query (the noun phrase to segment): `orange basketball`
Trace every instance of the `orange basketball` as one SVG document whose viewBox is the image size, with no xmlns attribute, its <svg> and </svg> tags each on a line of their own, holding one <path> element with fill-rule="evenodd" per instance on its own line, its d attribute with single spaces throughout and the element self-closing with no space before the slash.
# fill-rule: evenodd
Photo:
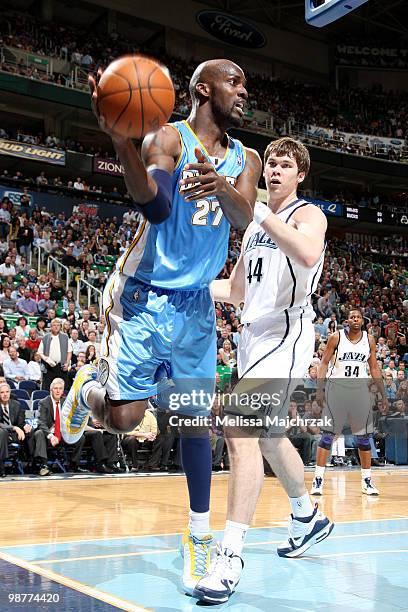
<svg viewBox="0 0 408 612">
<path fill-rule="evenodd" d="M 107 127 L 114 130 L 125 137 L 140 139 L 148 133 L 158 129 L 167 122 L 173 111 L 175 100 L 175 91 L 168 70 L 157 62 L 149 58 L 137 55 L 128 55 L 120 58 L 112 62 L 103 73 L 98 84 L 98 110 L 106 119 Z"/>
</svg>

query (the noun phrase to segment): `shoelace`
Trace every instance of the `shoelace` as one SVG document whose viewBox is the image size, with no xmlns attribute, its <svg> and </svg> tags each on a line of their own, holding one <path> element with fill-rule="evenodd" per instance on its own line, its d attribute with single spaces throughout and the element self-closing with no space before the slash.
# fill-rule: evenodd
<svg viewBox="0 0 408 612">
<path fill-rule="evenodd" d="M 195 575 L 199 576 L 203 576 L 207 570 L 206 566 L 208 551 L 208 544 L 202 542 L 204 541 L 198 539 L 193 536 L 191 536 L 194 548 L 195 556 Z"/>
<path fill-rule="evenodd" d="M 226 555 L 220 543 L 217 543 L 216 551 L 216 555 L 211 565 L 211 573 L 212 577 L 223 579 L 225 576 L 226 565 L 230 570 L 231 566 L 231 558 Z"/>
</svg>

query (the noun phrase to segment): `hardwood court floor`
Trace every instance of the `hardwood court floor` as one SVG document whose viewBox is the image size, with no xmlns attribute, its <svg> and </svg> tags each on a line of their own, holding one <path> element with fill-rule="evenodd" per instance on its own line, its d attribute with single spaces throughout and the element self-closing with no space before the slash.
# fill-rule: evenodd
<svg viewBox="0 0 408 612">
<path fill-rule="evenodd" d="M 14 593 L 55 597 L 56 604 L 17 604 L 21 612 L 35 612 L 42 609 L 90 612 L 112 612 L 116 609 L 138 612 L 153 610 L 157 612 L 195 612 L 199 606 L 194 598 L 186 597 L 181 585 L 182 561 L 179 553 L 180 533 L 187 523 L 187 494 L 184 476 L 124 476 L 109 478 L 75 478 L 0 482 L 0 611 L 9 612 L 17 608 L 9 602 Z M 359 471 L 327 471 L 325 493 L 319 504 L 336 523 L 333 535 L 298 559 L 281 559 L 276 554 L 276 545 L 287 537 L 286 519 L 289 513 L 289 503 L 276 479 L 266 478 L 252 529 L 248 533 L 244 554 L 246 566 L 237 591 L 227 604 L 214 608 L 230 612 L 321 612 L 342 612 L 348 610 L 408 611 L 407 571 L 408 537 L 408 469 L 385 469 L 373 471 L 374 481 L 382 493 L 378 499 L 361 495 Z M 211 524 L 216 538 L 220 538 L 225 519 L 228 475 L 216 474 L 213 479 Z M 306 478 L 309 487 L 313 474 L 308 471 Z"/>
<path fill-rule="evenodd" d="M 168 533 L 180 533 L 186 526 L 188 499 L 184 475 L 176 476 L 49 480 L 0 482 L 0 515 L 8 519 L 0 521 L 0 541 L 2 546 L 48 542 L 61 542 L 73 540 Z M 408 470 L 383 468 L 373 471 L 373 479 L 381 494 L 378 498 L 363 496 L 360 490 L 360 471 L 326 470 L 324 497 L 317 499 L 322 510 L 334 521 L 354 521 L 408 517 Z M 266 478 L 253 523 L 253 527 L 265 527 L 280 524 L 288 517 L 290 509 L 286 496 L 276 478 Z M 211 506 L 211 527 L 216 530 L 223 529 L 226 512 L 228 474 L 217 474 L 213 476 Z M 313 473 L 309 471 L 306 476 L 307 487 L 311 484 Z"/>
</svg>

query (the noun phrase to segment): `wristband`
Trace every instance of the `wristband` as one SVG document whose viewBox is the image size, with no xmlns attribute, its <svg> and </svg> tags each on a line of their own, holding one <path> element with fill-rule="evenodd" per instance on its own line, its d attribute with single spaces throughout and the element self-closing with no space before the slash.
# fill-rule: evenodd
<svg viewBox="0 0 408 612">
<path fill-rule="evenodd" d="M 254 213 L 253 218 L 255 222 L 259 225 L 261 225 L 272 212 L 270 208 L 262 202 L 256 201 L 254 209 Z"/>
<path fill-rule="evenodd" d="M 157 224 L 161 223 L 169 217 L 171 211 L 172 197 L 172 175 L 164 170 L 158 169 L 149 170 L 149 172 L 155 181 L 158 189 L 155 197 L 151 201 L 144 204 L 136 204 L 137 210 L 140 211 L 151 224 Z"/>
</svg>

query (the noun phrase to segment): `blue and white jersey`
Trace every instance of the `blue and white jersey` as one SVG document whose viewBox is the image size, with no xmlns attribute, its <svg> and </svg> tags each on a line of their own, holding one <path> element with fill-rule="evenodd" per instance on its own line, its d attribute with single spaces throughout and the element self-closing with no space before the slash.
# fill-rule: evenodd
<svg viewBox="0 0 408 612">
<path fill-rule="evenodd" d="M 200 148 L 203 153 L 214 165 L 218 173 L 227 177 L 229 182 L 234 186 L 245 165 L 245 149 L 240 141 L 229 137 L 227 150 L 223 159 L 211 158 L 200 141 L 186 121 L 181 121 L 170 124 L 180 134 L 181 152 L 172 177 L 173 197 L 170 217 L 158 225 L 151 225 L 145 220 L 142 224 L 127 252 L 118 261 L 117 267 L 122 274 L 135 278 L 147 284 L 163 288 L 185 290 L 205 288 L 217 276 L 224 264 L 227 256 L 230 225 L 224 214 L 216 197 L 210 196 L 190 202 L 185 201 L 179 185 L 180 180 L 195 175 L 192 171 L 185 171 L 186 164 L 197 163 L 194 148 Z"/>
</svg>

